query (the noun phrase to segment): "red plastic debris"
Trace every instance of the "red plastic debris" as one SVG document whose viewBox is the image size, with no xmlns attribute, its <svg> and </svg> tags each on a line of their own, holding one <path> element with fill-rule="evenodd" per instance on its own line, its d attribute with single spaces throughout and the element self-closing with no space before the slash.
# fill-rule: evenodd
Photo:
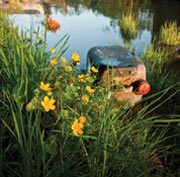
<svg viewBox="0 0 180 177">
<path fill-rule="evenodd" d="M 138 94 L 145 95 L 149 93 L 151 89 L 151 87 L 149 83 L 145 81 L 140 81 L 137 86 L 136 91 Z"/>
<path fill-rule="evenodd" d="M 48 17 L 47 22 L 47 26 L 48 30 L 49 30 L 55 33 L 60 26 L 60 23 L 54 19 L 50 17 Z"/>
</svg>

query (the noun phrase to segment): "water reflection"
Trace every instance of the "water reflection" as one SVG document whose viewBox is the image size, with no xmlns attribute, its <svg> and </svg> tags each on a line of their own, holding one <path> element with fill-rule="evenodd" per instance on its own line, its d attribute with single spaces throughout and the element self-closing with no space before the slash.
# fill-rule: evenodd
<svg viewBox="0 0 180 177">
<path fill-rule="evenodd" d="M 37 30 L 37 26 L 41 27 L 40 28 L 40 34 L 43 38 L 43 34 L 45 26 L 42 25 L 47 16 L 57 20 L 57 22 L 61 24 L 61 27 L 57 29 L 55 34 L 48 30 L 47 37 L 47 50 L 54 46 L 55 43 L 62 37 L 66 34 L 70 34 L 69 44 L 69 48 L 64 56 L 69 60 L 71 53 L 76 52 L 81 56 L 81 67 L 85 69 L 86 60 L 86 56 L 89 49 L 94 46 L 101 45 L 124 45 L 132 50 L 140 57 L 143 51 L 149 47 L 151 43 L 153 38 L 154 30 L 158 31 L 156 23 L 156 28 L 154 27 L 157 20 L 154 18 L 158 15 L 154 11 L 156 5 L 153 1 L 149 0 L 112 0 L 87 0 L 89 1 L 81 0 L 51 0 L 50 3 L 43 1 L 42 5 L 44 9 L 45 15 L 41 14 L 37 15 L 20 14 L 16 14 L 10 15 L 10 19 L 14 19 L 14 25 L 19 27 L 20 30 L 26 30 L 30 29 Z M 132 39 L 128 39 L 122 35 L 120 23 L 120 20 L 124 12 L 128 13 L 133 14 L 138 21 L 138 30 L 136 36 Z M 163 25 L 159 21 L 159 26 Z"/>
</svg>

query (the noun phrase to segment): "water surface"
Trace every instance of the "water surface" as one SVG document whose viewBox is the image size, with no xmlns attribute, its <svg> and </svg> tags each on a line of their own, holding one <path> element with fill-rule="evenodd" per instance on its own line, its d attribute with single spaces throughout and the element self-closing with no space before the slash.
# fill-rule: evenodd
<svg viewBox="0 0 180 177">
<path fill-rule="evenodd" d="M 68 42 L 69 48 L 63 56 L 70 60 L 71 53 L 76 52 L 81 56 L 81 68 L 86 68 L 86 59 L 88 50 L 94 46 L 117 45 L 121 45 L 127 47 L 140 57 L 144 51 L 149 47 L 152 42 L 154 36 L 158 34 L 161 26 L 166 21 L 176 20 L 180 24 L 180 15 L 179 13 L 180 1 L 171 0 L 171 3 L 167 1 L 150 0 L 142 1 L 133 0 L 127 1 L 116 0 L 108 1 L 82 1 L 70 1 L 60 0 L 56 2 L 52 1 L 49 7 L 48 16 L 49 16 L 57 20 L 61 25 L 59 29 L 54 33 L 48 30 L 47 37 L 47 50 L 53 47 L 65 34 L 71 35 Z M 41 36 L 43 37 L 45 27 L 43 23 L 47 14 L 47 8 L 41 4 L 44 9 L 44 14 L 35 15 L 33 14 L 11 14 L 10 17 L 14 22 L 14 26 L 19 26 L 19 31 L 23 30 L 24 31 L 36 31 L 39 26 Z M 120 20 L 122 13 L 132 13 L 139 21 L 138 31 L 134 39 L 127 40 L 121 31 Z"/>
</svg>

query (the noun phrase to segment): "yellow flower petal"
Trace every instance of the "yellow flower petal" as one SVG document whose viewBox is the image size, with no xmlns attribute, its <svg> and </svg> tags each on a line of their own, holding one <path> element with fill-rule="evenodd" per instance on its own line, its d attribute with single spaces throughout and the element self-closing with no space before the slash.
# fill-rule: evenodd
<svg viewBox="0 0 180 177">
<path fill-rule="evenodd" d="M 92 65 L 91 70 L 92 72 L 97 73 L 98 73 L 98 69 L 97 69 L 93 66 Z"/>
<path fill-rule="evenodd" d="M 80 122 L 81 123 L 85 123 L 86 122 L 86 118 L 83 116 L 82 116 L 79 118 Z"/>
<path fill-rule="evenodd" d="M 47 93 L 48 96 L 51 96 L 52 94 L 51 90 L 50 92 L 49 90 Z"/>
<path fill-rule="evenodd" d="M 79 76 L 78 74 L 79 82 L 87 82 L 87 80 L 84 74 L 80 74 Z"/>
<path fill-rule="evenodd" d="M 42 80 L 40 83 L 40 88 L 45 91 L 49 91 L 53 89 L 51 88 L 49 83 L 44 84 L 44 82 Z"/>
<path fill-rule="evenodd" d="M 64 69 L 66 69 L 66 71 L 72 71 L 72 67 L 70 66 L 68 66 Z"/>
<path fill-rule="evenodd" d="M 86 91 L 91 94 L 95 92 L 95 89 L 93 89 L 89 86 L 86 86 Z"/>
<path fill-rule="evenodd" d="M 52 66 L 56 66 L 57 64 L 57 59 L 55 58 L 51 60 L 50 63 Z"/>
<path fill-rule="evenodd" d="M 75 62 L 79 62 L 80 61 L 80 57 L 75 51 L 71 56 L 72 60 Z"/>
<path fill-rule="evenodd" d="M 55 49 L 51 48 L 50 50 L 50 54 L 51 52 L 53 54 L 55 51 Z"/>
<path fill-rule="evenodd" d="M 72 130 L 74 135 L 76 136 L 84 134 L 83 133 L 82 127 L 83 128 L 84 127 L 83 123 L 78 121 L 78 119 L 75 119 L 71 127 Z"/>
<path fill-rule="evenodd" d="M 84 95 L 80 98 L 84 101 L 88 101 L 88 99 L 87 95 Z"/>
<path fill-rule="evenodd" d="M 62 63 L 66 64 L 67 62 L 66 58 L 62 57 L 61 60 Z"/>
<path fill-rule="evenodd" d="M 55 103 L 55 99 L 51 98 L 50 100 L 48 96 L 45 96 L 43 101 L 41 101 L 41 104 L 44 108 L 46 112 L 47 112 L 51 110 L 55 110 L 56 108 L 57 107 L 53 104 Z"/>
</svg>

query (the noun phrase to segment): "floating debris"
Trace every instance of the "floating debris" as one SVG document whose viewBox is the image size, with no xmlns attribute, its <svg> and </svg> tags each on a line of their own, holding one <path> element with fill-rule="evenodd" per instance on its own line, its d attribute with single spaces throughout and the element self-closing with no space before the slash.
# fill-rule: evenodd
<svg viewBox="0 0 180 177">
<path fill-rule="evenodd" d="M 51 17 L 48 17 L 47 20 L 47 29 L 55 33 L 60 26 L 60 23 Z"/>
</svg>

